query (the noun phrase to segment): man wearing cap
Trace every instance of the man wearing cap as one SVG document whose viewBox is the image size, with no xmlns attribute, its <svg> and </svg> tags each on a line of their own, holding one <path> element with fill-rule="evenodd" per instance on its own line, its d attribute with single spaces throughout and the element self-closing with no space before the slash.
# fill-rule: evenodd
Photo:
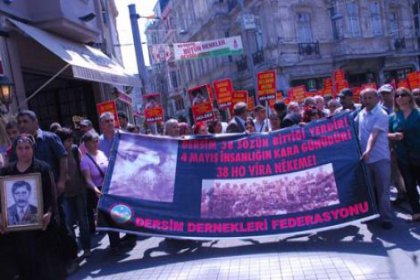
<svg viewBox="0 0 420 280">
<path fill-rule="evenodd" d="M 266 117 L 266 109 L 265 107 L 261 105 L 257 105 L 254 109 L 254 114 L 255 118 L 254 121 L 255 131 L 258 132 L 268 132 L 269 130 L 269 125 L 268 120 Z"/>
<path fill-rule="evenodd" d="M 389 115 L 394 112 L 394 89 L 392 85 L 388 84 L 383 84 L 378 90 L 379 95 L 380 93 L 381 101 L 381 105 L 382 107 L 387 113 Z"/>
<path fill-rule="evenodd" d="M 345 88 L 341 90 L 338 96 L 339 98 L 340 103 L 342 107 L 341 109 L 337 109 L 337 112 L 344 110 L 349 110 L 357 113 L 361 108 L 360 109 L 360 105 L 354 103 L 352 90 L 348 88 Z"/>
<path fill-rule="evenodd" d="M 226 128 L 227 133 L 238 133 L 245 132 L 246 127 L 245 126 L 245 121 L 249 114 L 248 111 L 248 107 L 246 103 L 244 102 L 239 102 L 234 105 L 234 116 L 229 123 L 227 129 Z"/>
<path fill-rule="evenodd" d="M 83 119 L 79 124 L 79 129 L 82 137 L 86 132 L 87 132 L 93 129 L 93 125 L 91 121 L 87 119 Z M 80 142 L 79 148 L 82 154 L 83 155 L 85 155 L 87 152 L 87 148 L 86 150 L 85 144 L 83 141 L 81 144 Z"/>
</svg>

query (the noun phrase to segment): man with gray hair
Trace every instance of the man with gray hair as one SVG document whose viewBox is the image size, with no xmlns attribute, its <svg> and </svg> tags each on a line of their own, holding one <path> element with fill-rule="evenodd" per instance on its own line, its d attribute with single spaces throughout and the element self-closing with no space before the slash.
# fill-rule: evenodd
<svg viewBox="0 0 420 280">
<path fill-rule="evenodd" d="M 164 130 L 163 134 L 167 136 L 174 137 L 179 137 L 180 135 L 180 131 L 179 124 L 177 120 L 172 118 L 172 119 L 167 120 L 164 125 Z"/>
<path fill-rule="evenodd" d="M 361 101 L 364 108 L 356 117 L 356 121 L 358 125 L 358 135 L 362 150 L 362 155 L 361 159 L 365 162 L 372 179 L 380 215 L 382 228 L 389 229 L 393 228 L 392 219 L 392 213 L 390 205 L 390 187 L 391 179 L 390 175 L 391 171 L 390 156 L 388 137 L 388 116 L 384 109 L 379 105 L 380 98 L 376 89 L 370 88 L 366 88 L 361 93 Z"/>
<path fill-rule="evenodd" d="M 283 119 L 281 123 L 281 128 L 289 127 L 294 125 L 299 124 L 302 118 L 299 104 L 298 103 L 293 101 L 294 102 L 290 102 L 287 107 L 287 113 L 285 117 Z"/>
<path fill-rule="evenodd" d="M 99 137 L 99 148 L 107 157 L 109 159 L 115 136 L 116 129 L 115 126 L 115 119 L 113 114 L 109 112 L 105 112 L 100 115 L 99 120 L 100 128 L 102 133 Z M 115 232 L 109 232 L 109 238 L 113 248 L 113 254 L 120 254 L 119 249 L 120 245 L 127 246 L 131 248 L 135 246 L 137 238 L 136 235 L 127 234 L 120 240 L 119 233 Z"/>
</svg>

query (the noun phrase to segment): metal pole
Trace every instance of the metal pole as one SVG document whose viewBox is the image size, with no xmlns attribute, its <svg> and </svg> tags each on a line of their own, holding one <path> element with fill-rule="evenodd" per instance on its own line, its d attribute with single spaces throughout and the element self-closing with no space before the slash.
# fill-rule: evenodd
<svg viewBox="0 0 420 280">
<path fill-rule="evenodd" d="M 255 67 L 253 62 L 253 58 L 249 47 L 249 42 L 247 34 L 247 29 L 246 31 L 243 21 L 245 13 L 246 15 L 246 10 L 244 6 L 244 0 L 237 0 L 238 5 L 239 3 L 240 9 L 240 17 L 241 29 L 242 37 L 244 41 L 244 46 L 248 62 L 248 68 L 249 66 L 250 73 L 252 80 L 252 84 L 254 91 L 254 98 L 255 104 L 260 104 L 257 97 L 258 93 L 257 79 L 256 76 Z"/>
<path fill-rule="evenodd" d="M 137 61 L 137 64 L 139 76 L 143 83 L 143 87 L 142 94 L 145 94 L 146 90 L 150 89 L 149 88 L 148 73 L 145 64 L 143 53 L 140 32 L 139 33 L 138 19 L 141 17 L 137 14 L 135 4 L 131 4 L 128 6 L 129 10 L 130 18 L 132 31 L 133 39 Z"/>
</svg>

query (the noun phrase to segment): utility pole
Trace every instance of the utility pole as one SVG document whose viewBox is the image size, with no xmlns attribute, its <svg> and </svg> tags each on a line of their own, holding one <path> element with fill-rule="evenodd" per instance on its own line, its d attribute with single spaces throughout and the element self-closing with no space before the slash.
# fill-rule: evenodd
<svg viewBox="0 0 420 280">
<path fill-rule="evenodd" d="M 242 38 L 244 42 L 245 53 L 246 53 L 250 75 L 251 75 L 253 90 L 254 88 L 254 100 L 255 104 L 259 104 L 258 97 L 257 98 L 258 92 L 258 88 L 256 75 L 255 68 L 252 55 L 250 51 L 249 44 L 248 36 L 247 32 L 248 32 L 244 23 L 244 19 L 247 14 L 247 12 L 244 6 L 244 0 L 237 0 L 238 5 L 239 3 L 240 9 L 240 19 Z"/>
<path fill-rule="evenodd" d="M 137 62 L 139 76 L 142 82 L 142 96 L 149 90 L 149 86 L 148 73 L 145 64 L 143 53 L 140 32 L 139 33 L 138 19 L 141 17 L 137 14 L 135 4 L 131 4 L 127 7 L 129 8 L 129 13 L 130 17 L 133 40 Z"/>
</svg>

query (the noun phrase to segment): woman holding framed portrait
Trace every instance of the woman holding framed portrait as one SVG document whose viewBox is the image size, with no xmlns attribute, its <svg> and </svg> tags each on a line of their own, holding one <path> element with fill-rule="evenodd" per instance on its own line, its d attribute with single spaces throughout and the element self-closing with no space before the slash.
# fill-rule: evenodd
<svg viewBox="0 0 420 280">
<path fill-rule="evenodd" d="M 51 169 L 45 162 L 34 159 L 35 139 L 30 134 L 22 134 L 16 138 L 12 147 L 17 157 L 17 161 L 11 163 L 0 171 L 1 178 L 0 191 L 1 202 L 0 213 L 0 263 L 1 279 L 38 279 L 65 279 L 64 267 L 59 254 L 57 224 L 55 220 L 56 208 L 56 199 Z"/>
</svg>

